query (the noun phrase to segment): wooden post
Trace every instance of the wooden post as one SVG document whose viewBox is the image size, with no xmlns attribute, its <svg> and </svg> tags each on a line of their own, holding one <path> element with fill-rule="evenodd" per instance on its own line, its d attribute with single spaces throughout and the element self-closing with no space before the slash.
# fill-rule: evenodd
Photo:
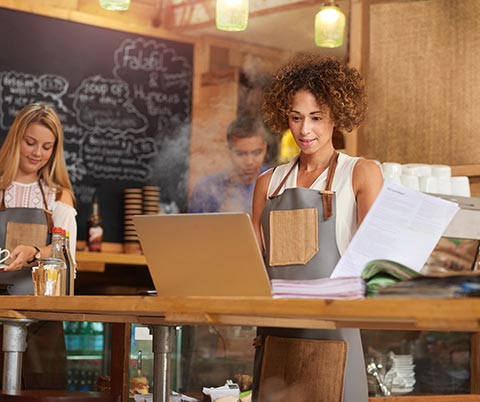
<svg viewBox="0 0 480 402">
<path fill-rule="evenodd" d="M 121 402 L 128 402 L 129 398 L 129 369 L 130 349 L 131 323 L 112 323 L 111 356 L 111 395 L 121 395 Z"/>
</svg>

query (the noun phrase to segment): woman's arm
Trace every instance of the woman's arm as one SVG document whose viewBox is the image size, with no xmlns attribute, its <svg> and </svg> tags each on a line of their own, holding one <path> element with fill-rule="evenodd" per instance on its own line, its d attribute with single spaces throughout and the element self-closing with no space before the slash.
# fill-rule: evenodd
<svg viewBox="0 0 480 402">
<path fill-rule="evenodd" d="M 14 271 L 18 270 L 35 262 L 34 260 L 37 253 L 37 249 L 32 245 L 18 245 L 12 250 L 11 255 L 13 262 L 9 264 L 7 268 L 4 269 L 5 272 Z M 48 257 L 51 252 L 51 245 L 39 247 L 41 258 Z M 32 263 L 27 262 L 32 260 Z"/>
<path fill-rule="evenodd" d="M 61 193 L 60 198 L 56 201 L 58 201 L 62 202 L 74 208 L 74 202 L 72 194 L 71 195 L 70 191 L 64 190 Z"/>
<path fill-rule="evenodd" d="M 357 203 L 357 224 L 360 225 L 368 211 L 372 205 L 380 191 L 383 185 L 383 175 L 378 165 L 373 161 L 361 158 L 359 159 L 354 168 L 352 182 L 354 192 Z"/>
<path fill-rule="evenodd" d="M 73 199 L 70 193 L 66 191 L 63 191 L 61 197 L 56 203 L 52 216 L 54 226 L 60 227 L 66 230 L 69 234 L 70 245 L 70 249 L 72 257 L 75 262 L 75 258 L 77 235 L 77 226 L 76 217 L 77 213 L 74 207 Z"/>
<path fill-rule="evenodd" d="M 268 170 L 259 176 L 256 182 L 253 196 L 252 211 L 252 221 L 255 232 L 259 246 L 260 246 L 261 250 L 265 249 L 263 244 L 261 232 L 261 215 L 265 205 L 268 188 L 272 176 L 273 168 Z"/>
</svg>

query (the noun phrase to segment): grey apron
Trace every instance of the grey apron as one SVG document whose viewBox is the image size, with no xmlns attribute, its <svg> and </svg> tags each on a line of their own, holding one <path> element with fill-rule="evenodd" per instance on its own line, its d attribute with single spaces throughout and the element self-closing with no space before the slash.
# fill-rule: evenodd
<svg viewBox="0 0 480 402">
<path fill-rule="evenodd" d="M 277 195 L 293 168 L 289 171 L 276 190 L 267 201 L 261 216 L 261 222 L 266 250 L 265 256 L 267 268 L 270 279 L 307 279 L 326 278 L 330 276 L 340 257 L 336 240 L 335 220 L 336 206 L 335 194 L 331 190 L 338 154 L 335 152 L 330 161 L 326 187 L 324 191 L 301 188 L 287 188 L 282 194 Z M 368 402 L 368 390 L 362 343 L 359 329 L 318 330 L 281 328 L 265 328 L 259 327 L 257 331 L 254 372 L 253 401 L 257 401 L 258 389 L 258 382 L 263 355 L 263 339 L 266 335 L 294 338 L 330 340 L 345 340 L 348 344 L 347 366 L 345 375 L 344 402 Z M 284 265 L 280 263 L 274 266 L 270 265 L 272 252 L 270 244 L 272 234 L 270 225 L 273 211 L 310 210 L 316 209 L 318 233 L 317 253 L 304 263 Z M 289 242 L 292 249 L 299 247 L 296 234 L 292 234 L 292 238 Z M 287 259 L 293 259 L 289 255 Z"/>
<path fill-rule="evenodd" d="M 44 203 L 45 209 L 35 208 L 6 208 L 2 190 L 0 206 L 0 247 L 6 247 L 7 239 L 7 230 L 15 230 L 15 223 L 20 228 L 28 228 L 29 223 L 35 225 L 35 230 L 32 229 L 27 235 L 33 236 L 27 245 L 44 246 L 48 244 L 52 226 L 52 222 L 50 213 L 47 209 L 47 201 L 41 184 L 39 183 Z M 22 269 L 10 272 L 0 272 L 0 284 L 4 285 L 8 285 L 8 294 L 17 295 L 33 294 L 34 290 L 30 267 L 23 267 Z M 37 236 L 39 226 L 46 226 L 45 237 L 41 236 Z M 19 230 L 29 230 L 27 229 L 16 229 Z M 10 245 L 11 249 L 14 246 Z"/>
</svg>

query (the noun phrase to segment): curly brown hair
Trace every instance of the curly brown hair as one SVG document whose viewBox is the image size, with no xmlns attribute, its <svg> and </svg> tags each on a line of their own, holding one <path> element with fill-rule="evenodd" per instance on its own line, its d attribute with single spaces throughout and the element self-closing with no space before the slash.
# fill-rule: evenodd
<svg viewBox="0 0 480 402">
<path fill-rule="evenodd" d="M 306 90 L 313 94 L 319 105 L 327 105 L 330 109 L 336 129 L 350 132 L 365 119 L 367 110 L 367 97 L 365 83 L 357 69 L 351 68 L 341 61 L 333 57 L 325 57 L 313 54 L 303 54 L 293 58 L 284 66 L 276 72 L 266 89 L 264 95 L 264 102 L 262 108 L 265 122 L 273 132 L 281 134 L 288 128 L 288 115 L 293 97 L 299 90 Z"/>
</svg>

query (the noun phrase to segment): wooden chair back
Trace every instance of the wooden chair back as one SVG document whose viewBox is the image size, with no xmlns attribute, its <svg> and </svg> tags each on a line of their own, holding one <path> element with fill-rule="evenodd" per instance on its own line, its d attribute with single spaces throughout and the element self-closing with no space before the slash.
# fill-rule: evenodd
<svg viewBox="0 0 480 402">
<path fill-rule="evenodd" d="M 348 344 L 342 341 L 316 340 L 267 336 L 265 340 L 263 361 L 260 376 L 258 402 L 339 402 L 343 402 L 344 379 L 346 364 Z"/>
</svg>

